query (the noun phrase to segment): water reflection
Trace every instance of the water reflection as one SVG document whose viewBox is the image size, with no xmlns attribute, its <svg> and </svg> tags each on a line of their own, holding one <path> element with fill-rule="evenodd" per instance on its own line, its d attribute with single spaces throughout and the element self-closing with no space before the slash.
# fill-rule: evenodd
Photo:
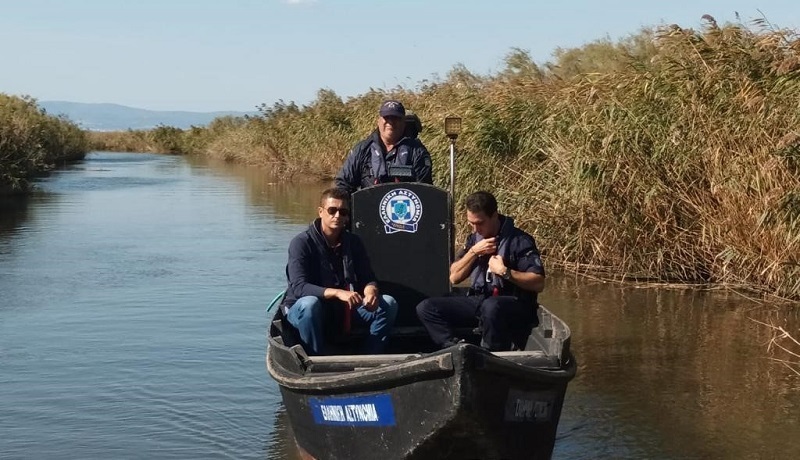
<svg viewBox="0 0 800 460">
<path fill-rule="evenodd" d="M 30 197 L 23 195 L 13 196 L 4 197 L 0 196 L 0 241 L 5 237 L 13 232 L 28 219 L 28 208 Z"/>
<path fill-rule="evenodd" d="M 320 194 L 326 188 L 332 185 L 331 182 L 288 183 L 267 169 L 251 167 L 200 157 L 192 157 L 189 161 L 195 167 L 238 180 L 242 183 L 249 203 L 257 207 L 267 207 L 274 212 L 274 218 L 288 223 L 307 224 L 317 216 L 317 207 Z"/>
<path fill-rule="evenodd" d="M 769 359 L 766 347 L 772 332 L 754 321 L 770 322 L 779 318 L 796 331 L 800 326 L 798 314 L 749 301 L 732 293 L 625 288 L 562 276 L 551 279 L 543 300 L 570 325 L 580 365 L 578 375 L 568 392 L 561 429 L 567 436 L 556 448 L 566 459 L 587 448 L 602 446 L 609 456 L 663 458 L 746 458 L 755 455 L 763 458 L 796 457 L 800 454 L 800 442 L 787 434 L 800 429 L 800 395 L 798 378 Z"/>
<path fill-rule="evenodd" d="M 296 445 L 288 416 L 282 405 L 276 410 L 273 435 L 269 440 L 266 448 L 268 460 L 302 460 L 302 456 Z"/>
<path fill-rule="evenodd" d="M 264 370 L 265 324 L 264 308 L 282 278 L 286 242 L 295 229 L 264 217 L 271 211 L 248 204 L 241 186 L 208 170 L 190 167 L 182 157 L 93 153 L 82 163 L 53 173 L 37 183 L 38 191 L 24 204 L 2 214 L 3 232 L 0 242 L 11 256 L 0 255 L 0 458 L 262 458 L 279 400 L 277 389 Z"/>
</svg>

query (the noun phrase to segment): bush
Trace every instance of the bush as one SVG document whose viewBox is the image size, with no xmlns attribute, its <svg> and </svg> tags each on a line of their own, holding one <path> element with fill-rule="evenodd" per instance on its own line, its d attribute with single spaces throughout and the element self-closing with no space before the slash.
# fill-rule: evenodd
<svg viewBox="0 0 800 460">
<path fill-rule="evenodd" d="M 75 160 L 83 158 L 88 150 L 88 141 L 85 133 L 74 124 L 65 118 L 48 116 L 44 110 L 39 108 L 33 98 L 10 96 L 0 93 L 0 193 L 11 193 L 25 191 L 28 187 L 30 178 L 53 167 L 56 163 Z"/>
</svg>

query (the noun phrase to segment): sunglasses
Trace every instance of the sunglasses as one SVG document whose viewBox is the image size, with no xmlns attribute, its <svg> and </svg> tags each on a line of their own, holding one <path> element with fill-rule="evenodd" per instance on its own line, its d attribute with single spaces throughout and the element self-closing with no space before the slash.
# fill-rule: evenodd
<svg viewBox="0 0 800 460">
<path fill-rule="evenodd" d="M 337 212 L 338 212 L 341 217 L 345 217 L 349 216 L 350 211 L 348 208 L 342 207 L 335 207 L 331 206 L 326 208 L 326 212 L 331 216 L 335 216 Z"/>
</svg>

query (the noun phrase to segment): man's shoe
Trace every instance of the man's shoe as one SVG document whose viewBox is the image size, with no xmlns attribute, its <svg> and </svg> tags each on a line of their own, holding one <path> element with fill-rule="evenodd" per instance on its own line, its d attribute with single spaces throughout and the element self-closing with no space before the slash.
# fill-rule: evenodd
<svg viewBox="0 0 800 460">
<path fill-rule="evenodd" d="M 451 347 L 466 342 L 465 339 L 460 339 L 455 338 L 447 340 L 442 346 L 442 349 L 450 348 Z"/>
</svg>

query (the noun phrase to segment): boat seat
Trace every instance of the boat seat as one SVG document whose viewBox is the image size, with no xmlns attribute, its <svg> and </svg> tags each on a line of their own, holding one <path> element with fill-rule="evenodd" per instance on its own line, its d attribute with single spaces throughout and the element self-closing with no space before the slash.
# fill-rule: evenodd
<svg viewBox="0 0 800 460">
<path fill-rule="evenodd" d="M 390 337 L 400 337 L 423 336 L 429 335 L 423 326 L 395 326 L 392 330 Z M 457 328 L 454 328 L 454 334 L 459 337 L 468 337 L 481 334 L 479 328 L 466 327 L 461 327 Z M 358 327 L 352 329 L 349 335 L 355 338 L 360 338 L 366 336 L 369 332 L 367 327 Z"/>
<path fill-rule="evenodd" d="M 280 336 L 285 346 L 290 347 L 301 344 L 298 330 L 287 321 L 283 321 L 283 317 L 272 321 L 273 327 L 280 331 Z"/>
</svg>

